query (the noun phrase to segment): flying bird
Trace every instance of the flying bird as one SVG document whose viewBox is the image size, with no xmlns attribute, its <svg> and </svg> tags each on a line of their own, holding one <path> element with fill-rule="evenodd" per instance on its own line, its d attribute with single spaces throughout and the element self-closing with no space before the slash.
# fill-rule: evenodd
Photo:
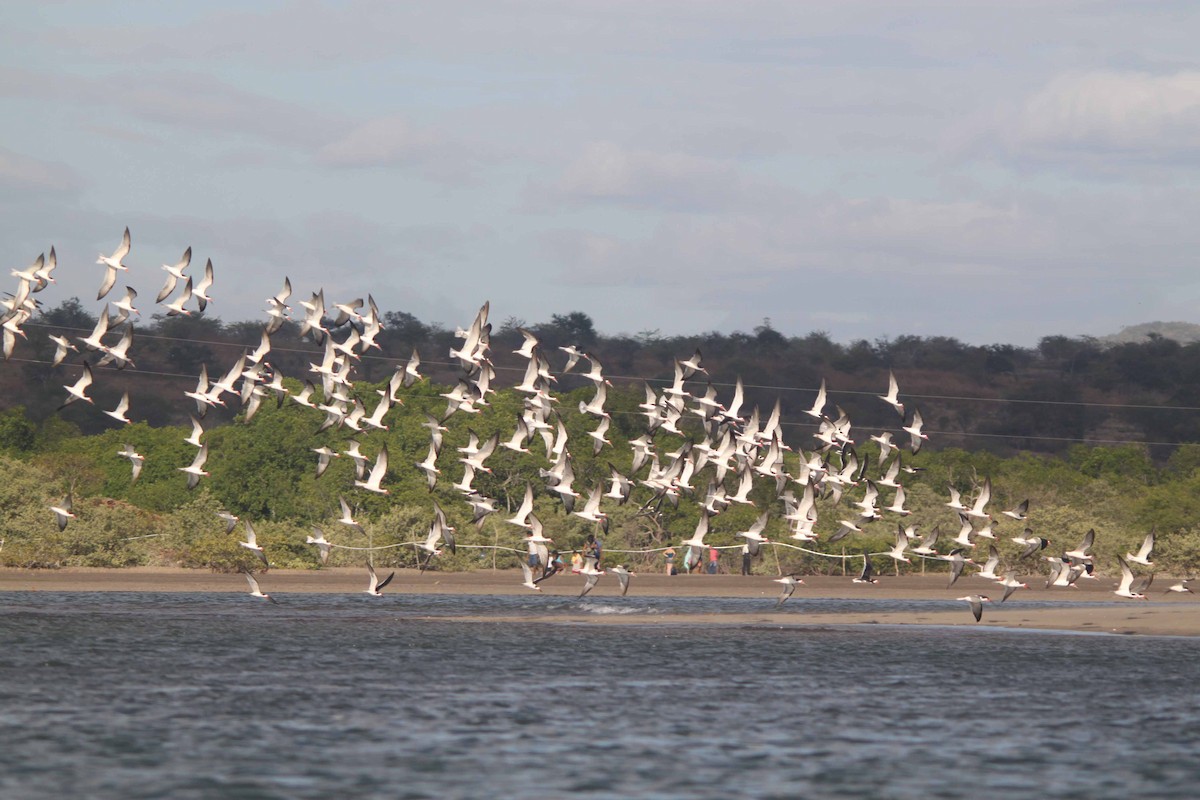
<svg viewBox="0 0 1200 800">
<path fill-rule="evenodd" d="M 893 372 L 889 369 L 889 386 L 887 394 L 878 397 L 894 408 L 902 419 L 905 417 L 904 406 L 898 399 L 898 384 Z"/>
<path fill-rule="evenodd" d="M 202 470 L 208 456 L 208 451 L 207 444 L 203 444 L 193 461 L 188 467 L 176 468 L 188 474 L 188 489 L 194 489 L 201 477 L 209 476 L 209 472 Z"/>
<path fill-rule="evenodd" d="M 131 241 L 128 227 L 126 227 L 120 244 L 111 256 L 99 255 L 97 263 L 106 266 L 105 276 L 97 296 L 97 300 L 104 299 L 115 283 L 117 270 L 127 271 L 128 267 L 121 262 L 131 249 Z"/>
<path fill-rule="evenodd" d="M 205 311 L 207 304 L 214 300 L 206 293 L 213 283 L 214 278 L 212 260 L 208 259 L 205 266 L 204 275 L 199 282 L 196 283 L 192 290 L 192 295 L 197 298 L 198 304 L 198 310 L 201 312 Z"/>
<path fill-rule="evenodd" d="M 192 253 L 191 247 L 188 247 L 184 252 L 179 262 L 174 265 L 169 265 L 163 264 L 162 268 L 167 274 L 167 278 L 164 286 L 157 295 L 155 302 L 161 304 L 174 290 L 178 281 L 184 279 L 183 271 L 187 269 L 190 264 Z"/>
<path fill-rule="evenodd" d="M 1020 588 L 1029 589 L 1029 585 L 1012 576 L 1010 576 L 998 582 L 1000 586 L 1006 587 L 1000 602 L 1003 603 L 1014 592 Z"/>
<path fill-rule="evenodd" d="M 775 607 L 779 608 L 785 601 L 791 597 L 795 590 L 796 586 L 805 584 L 803 580 L 799 578 L 798 573 L 785 576 L 774 580 L 774 582 L 782 584 L 783 588 L 780 595 L 777 600 Z"/>
<path fill-rule="evenodd" d="M 318 551 L 318 555 L 322 566 L 326 566 L 331 550 L 331 544 L 326 538 L 324 530 L 320 527 L 313 525 L 312 529 L 316 536 L 310 535 L 306 536 L 306 544 L 316 544 Z"/>
<path fill-rule="evenodd" d="M 390 494 L 389 490 L 381 487 L 381 482 L 387 472 L 388 460 L 388 452 L 386 444 L 380 449 L 367 480 L 355 480 L 354 486 L 379 494 Z"/>
<path fill-rule="evenodd" d="M 268 594 L 262 592 L 258 582 L 250 571 L 242 570 L 247 580 L 250 590 L 249 594 L 254 597 L 265 599 L 274 604 L 279 602 Z"/>
<path fill-rule="evenodd" d="M 353 518 L 353 514 L 350 507 L 343 497 L 339 496 L 339 505 L 341 516 L 337 521 L 340 523 L 356 529 L 362 533 L 362 526 Z"/>
<path fill-rule="evenodd" d="M 874 577 L 874 570 L 870 558 L 864 554 L 864 566 L 859 576 L 853 579 L 853 583 L 878 584 L 879 580 Z"/>
<path fill-rule="evenodd" d="M 131 484 L 137 481 L 142 469 L 145 460 L 144 456 L 137 453 L 133 446 L 129 444 L 125 444 L 122 450 L 118 451 L 118 455 L 130 460 L 132 468 Z"/>
<path fill-rule="evenodd" d="M 48 338 L 56 344 L 56 348 L 51 367 L 57 367 L 62 363 L 68 352 L 78 352 L 78 348 L 69 342 L 65 337 L 51 334 Z"/>
<path fill-rule="evenodd" d="M 541 591 L 541 588 L 537 585 L 537 581 L 533 577 L 533 573 L 532 569 L 525 560 L 521 560 L 520 565 L 522 569 L 523 577 L 523 581 L 522 586 L 535 591 Z"/>
<path fill-rule="evenodd" d="M 225 522 L 225 528 L 224 533 L 228 534 L 232 532 L 236 526 L 237 522 L 239 521 L 239 517 L 223 510 L 216 512 L 216 515 Z"/>
<path fill-rule="evenodd" d="M 600 576 L 604 574 L 604 572 L 593 567 L 585 561 L 585 565 L 580 574 L 584 575 L 585 579 L 585 584 L 579 596 L 581 598 L 587 595 L 596 585 Z"/>
<path fill-rule="evenodd" d="M 76 515 L 72 512 L 73 502 L 71 493 L 68 493 L 58 504 L 50 507 L 56 519 L 58 529 L 61 533 L 65 529 L 70 519 L 75 519 Z"/>
<path fill-rule="evenodd" d="M 1152 529 L 1145 537 L 1141 546 L 1136 554 L 1126 553 L 1126 560 L 1131 563 L 1135 563 L 1140 565 L 1149 567 L 1154 565 L 1149 559 L 1153 549 L 1155 540 L 1155 531 Z"/>
<path fill-rule="evenodd" d="M 1014 508 L 1010 510 L 1007 510 L 1000 512 L 1004 515 L 1019 521 L 1025 521 L 1029 506 L 1029 500 L 1025 499 Z"/>
<path fill-rule="evenodd" d="M 976 621 L 979 622 L 982 616 L 983 603 L 991 602 L 989 597 L 985 595 L 971 595 L 957 598 L 960 601 L 966 602 L 970 605 L 971 611 Z"/>
<path fill-rule="evenodd" d="M 923 421 L 919 411 L 914 409 L 912 422 L 907 426 L 903 426 L 901 429 L 910 434 L 910 449 L 913 454 L 918 453 L 923 442 L 928 440 L 928 435 L 922 433 Z"/>
<path fill-rule="evenodd" d="M 266 555 L 263 547 L 257 544 L 256 533 L 249 519 L 244 521 L 246 532 L 246 541 L 238 541 L 239 545 L 253 552 L 262 562 L 265 568 L 269 567 Z"/>
<path fill-rule="evenodd" d="M 129 393 L 126 391 L 114 410 L 103 410 L 103 413 L 109 416 L 117 421 L 128 425 L 132 422 L 126 415 L 129 408 Z"/>
<path fill-rule="evenodd" d="M 82 366 L 83 370 L 81 377 L 73 384 L 68 386 L 64 386 L 68 393 L 67 400 L 59 407 L 58 411 L 77 400 L 82 400 L 90 404 L 94 404 L 94 400 L 86 395 L 86 391 L 93 381 L 93 375 L 90 365 L 85 361 Z"/>
<path fill-rule="evenodd" d="M 1153 574 L 1140 580 L 1137 586 L 1133 586 L 1134 576 L 1129 566 L 1124 559 L 1117 557 L 1117 561 L 1121 570 L 1122 577 L 1118 587 L 1113 593 L 1119 596 L 1134 599 L 1146 599 L 1145 591 L 1149 588 L 1153 578 Z"/>
<path fill-rule="evenodd" d="M 636 573 L 630 572 L 625 565 L 618 565 L 606 570 L 616 576 L 621 589 L 621 596 L 625 596 L 628 591 L 631 577 L 636 575 Z"/>
<path fill-rule="evenodd" d="M 382 591 L 394 578 L 395 572 L 390 573 L 388 577 L 381 581 L 379 581 L 375 570 L 372 564 L 368 562 L 367 567 L 369 574 L 369 583 L 368 588 L 363 591 L 371 596 L 377 597 L 382 596 Z"/>
</svg>

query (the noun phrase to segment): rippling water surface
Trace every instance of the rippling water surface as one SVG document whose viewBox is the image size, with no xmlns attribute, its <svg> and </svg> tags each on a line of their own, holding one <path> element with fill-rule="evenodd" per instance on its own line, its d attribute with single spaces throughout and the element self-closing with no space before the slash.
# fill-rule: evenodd
<svg viewBox="0 0 1200 800">
<path fill-rule="evenodd" d="M 588 598 L 290 595 L 277 607 L 238 594 L 0 593 L 0 797 L 158 798 L 757 797 L 995 797 L 1104 798 L 1194 796 L 1200 781 L 1200 641 L 1188 639 L 885 626 L 787 628 L 690 624 L 631 627 L 486 621 L 486 615 L 708 613 L 763 610 L 762 601 L 686 598 Z M 810 601 L 784 607 L 787 612 L 961 608 L 948 602 Z M 477 615 L 479 622 L 447 620 L 446 616 Z"/>
</svg>

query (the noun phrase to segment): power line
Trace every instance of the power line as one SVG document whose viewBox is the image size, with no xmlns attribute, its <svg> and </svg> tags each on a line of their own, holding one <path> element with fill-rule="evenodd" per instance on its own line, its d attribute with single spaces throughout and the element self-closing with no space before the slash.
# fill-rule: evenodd
<svg viewBox="0 0 1200 800">
<path fill-rule="evenodd" d="M 1126 445 L 1179 447 L 1200 446 L 1200 442 L 1172 442 L 1118 439 L 1101 439 L 1082 437 L 1060 437 L 1030 434 L 1011 434 L 957 431 L 926 430 L 933 436 L 967 438 L 988 438 L 1037 441 L 1048 441 L 1097 445 Z M 175 378 L 191 381 L 196 379 L 195 375 L 134 369 L 122 373 L 127 376 L 149 376 Z M 803 422 L 781 420 L 779 425 L 791 428 L 817 428 L 819 425 Z M 50 361 L 34 359 L 13 358 L 9 360 L 16 363 L 52 365 Z M 642 415 L 638 412 L 614 410 L 610 412 L 610 416 L 634 417 Z M 406 397 L 406 403 L 410 401 L 420 401 L 437 402 L 435 397 L 419 395 Z M 894 429 L 859 426 L 858 430 L 870 432 L 883 432 Z M 79 365 L 69 364 L 74 367 Z"/>
<path fill-rule="evenodd" d="M 1056 406 L 1124 410 L 1152 410 L 1200 412 L 1200 406 L 1163 405 L 993 397 L 904 393 L 905 399 Z M 185 338 L 143 333 L 138 337 L 157 341 L 182 342 L 240 349 L 252 349 L 250 345 L 234 342 Z M 743 383 L 743 388 L 767 391 L 817 393 L 817 388 Z M 611 380 L 670 384 L 672 380 L 664 378 L 623 375 L 605 375 Z M 840 389 L 827 389 L 828 395 L 877 396 L 871 391 Z M 66 331 L 91 332 L 86 328 L 54 326 L 43 323 L 26 322 L 26 326 Z M 405 358 L 364 353 L 360 359 L 393 363 L 405 361 Z M 279 347 L 272 345 L 271 351 L 313 355 L 315 351 L 307 349 Z M 458 364 L 452 361 L 423 359 L 421 363 L 441 367 L 458 368 Z M 524 372 L 524 367 L 493 366 L 494 370 L 506 372 Z M 725 381 L 707 381 L 715 387 L 734 388 L 737 384 Z M 169 373 L 154 373 L 164 375 Z"/>
<path fill-rule="evenodd" d="M 1062 437 L 1028 434 L 1008 434 L 971 431 L 943 431 L 929 430 L 932 435 L 970 439 L 981 438 L 1076 443 L 1099 445 L 1180 446 L 1197 446 L 1195 442 L 1169 442 L 1117 439 L 1102 439 L 1083 437 Z M 1200 407 L 1148 405 L 1068 401 L 1031 400 L 1016 398 L 989 398 L 943 395 L 906 395 L 906 398 L 976 402 L 1031 404 L 1137 410 L 1200 411 Z M 180 342 L 247 349 L 246 345 L 238 343 L 167 336 L 155 334 L 140 334 L 140 337 L 157 341 Z M 196 376 L 187 374 L 135 369 L 127 374 L 194 380 Z M 742 384 L 746 388 L 781 391 L 815 391 L 796 387 L 750 384 Z M 26 323 L 30 326 L 67 331 L 90 332 L 85 328 L 52 326 L 42 323 Z M 649 380 L 668 383 L 665 379 L 646 379 L 634 376 L 616 375 L 609 378 L 633 382 Z M 828 393 L 862 396 L 874 396 L 873 392 L 850 390 L 835 390 Z M 273 351 L 313 355 L 313 350 L 271 347 Z M 450 361 L 422 360 L 423 364 L 447 367 L 457 367 L 457 363 Z M 781 421 L 780 425 L 795 428 L 815 428 L 812 423 Z M 379 361 L 398 362 L 403 359 L 363 354 L 362 358 Z M 13 362 L 52 365 L 51 362 L 35 359 L 11 358 Z M 494 367 L 494 369 L 515 372 L 524 372 L 520 367 Z M 731 387 L 737 385 L 715 381 L 714 386 Z M 859 428 L 868 431 L 883 431 L 887 428 Z M 636 412 L 616 412 L 611 413 L 637 416 Z"/>
</svg>

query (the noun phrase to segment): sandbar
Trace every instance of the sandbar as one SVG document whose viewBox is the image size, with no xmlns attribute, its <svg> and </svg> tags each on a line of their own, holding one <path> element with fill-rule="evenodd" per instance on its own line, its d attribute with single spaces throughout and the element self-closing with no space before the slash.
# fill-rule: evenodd
<svg viewBox="0 0 1200 800">
<path fill-rule="evenodd" d="M 878 585 L 862 585 L 840 576 L 810 576 L 781 610 L 774 607 L 780 588 L 771 575 L 665 575 L 657 572 L 634 577 L 630 594 L 647 597 L 696 597 L 755 598 L 763 600 L 762 612 L 732 613 L 595 615 L 590 613 L 472 617 L 475 621 L 563 623 L 601 625 L 744 625 L 777 627 L 881 624 L 991 627 L 1150 635 L 1200 636 L 1200 602 L 1195 595 L 1163 591 L 1172 581 L 1157 581 L 1148 600 L 1126 600 L 1111 594 L 1116 581 L 1104 578 L 1087 582 L 1076 589 L 1019 589 L 1008 602 L 986 604 L 982 622 L 976 624 L 965 602 L 961 611 L 815 613 L 804 609 L 803 598 L 953 601 L 964 594 L 987 594 L 997 601 L 1003 590 L 986 581 L 966 576 L 947 589 L 945 575 L 882 577 Z M 137 567 L 124 569 L 66 568 L 56 570 L 0 568 L 0 592 L 245 592 L 245 581 L 239 574 L 164 567 Z M 520 570 L 451 572 L 400 570 L 386 592 L 402 594 L 440 594 L 505 595 L 530 594 L 521 584 Z M 265 589 L 282 600 L 289 593 L 360 593 L 366 586 L 366 571 L 355 567 L 317 570 L 272 570 L 258 577 Z M 565 573 L 542 583 L 544 596 L 575 597 L 582 588 L 583 578 Z M 616 581 L 604 577 L 588 597 L 620 601 Z M 1054 601 L 1055 607 L 1041 607 L 1028 601 Z M 1039 587 L 1045 580 L 1033 578 L 1030 586 Z"/>
</svg>

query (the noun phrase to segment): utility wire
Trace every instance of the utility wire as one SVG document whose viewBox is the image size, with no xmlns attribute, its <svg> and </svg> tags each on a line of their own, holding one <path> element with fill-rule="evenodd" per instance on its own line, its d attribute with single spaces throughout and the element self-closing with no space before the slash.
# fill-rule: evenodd
<svg viewBox="0 0 1200 800">
<path fill-rule="evenodd" d="M 1163 405 L 1074 401 L 930 394 L 915 394 L 906 392 L 903 397 L 914 399 L 965 402 L 999 403 L 1132 410 L 1151 410 L 1200 412 L 1200 406 Z M 138 334 L 139 338 L 163 341 L 193 343 L 247 350 L 254 346 L 233 342 L 212 340 L 190 339 L 152 334 Z M 743 388 L 768 391 L 817 393 L 817 389 L 813 388 L 764 384 L 743 384 Z M 634 382 L 672 383 L 671 379 L 624 375 L 605 375 L 611 380 Z M 58 330 L 90 333 L 90 329 L 54 326 L 41 323 L 27 322 L 24 327 L 38 327 Z M 368 354 L 361 354 L 361 359 L 391 363 L 404 362 L 406 358 Z M 827 395 L 876 396 L 872 391 L 827 389 Z M 296 348 L 276 347 L 272 344 L 272 351 L 313 355 L 318 351 Z M 458 368 L 457 362 L 423 359 L 421 363 L 441 367 Z M 497 371 L 524 372 L 524 367 L 493 366 Z M 714 387 L 733 388 L 737 384 L 725 381 L 709 381 Z M 153 373 L 164 375 L 169 373 Z"/>
</svg>

